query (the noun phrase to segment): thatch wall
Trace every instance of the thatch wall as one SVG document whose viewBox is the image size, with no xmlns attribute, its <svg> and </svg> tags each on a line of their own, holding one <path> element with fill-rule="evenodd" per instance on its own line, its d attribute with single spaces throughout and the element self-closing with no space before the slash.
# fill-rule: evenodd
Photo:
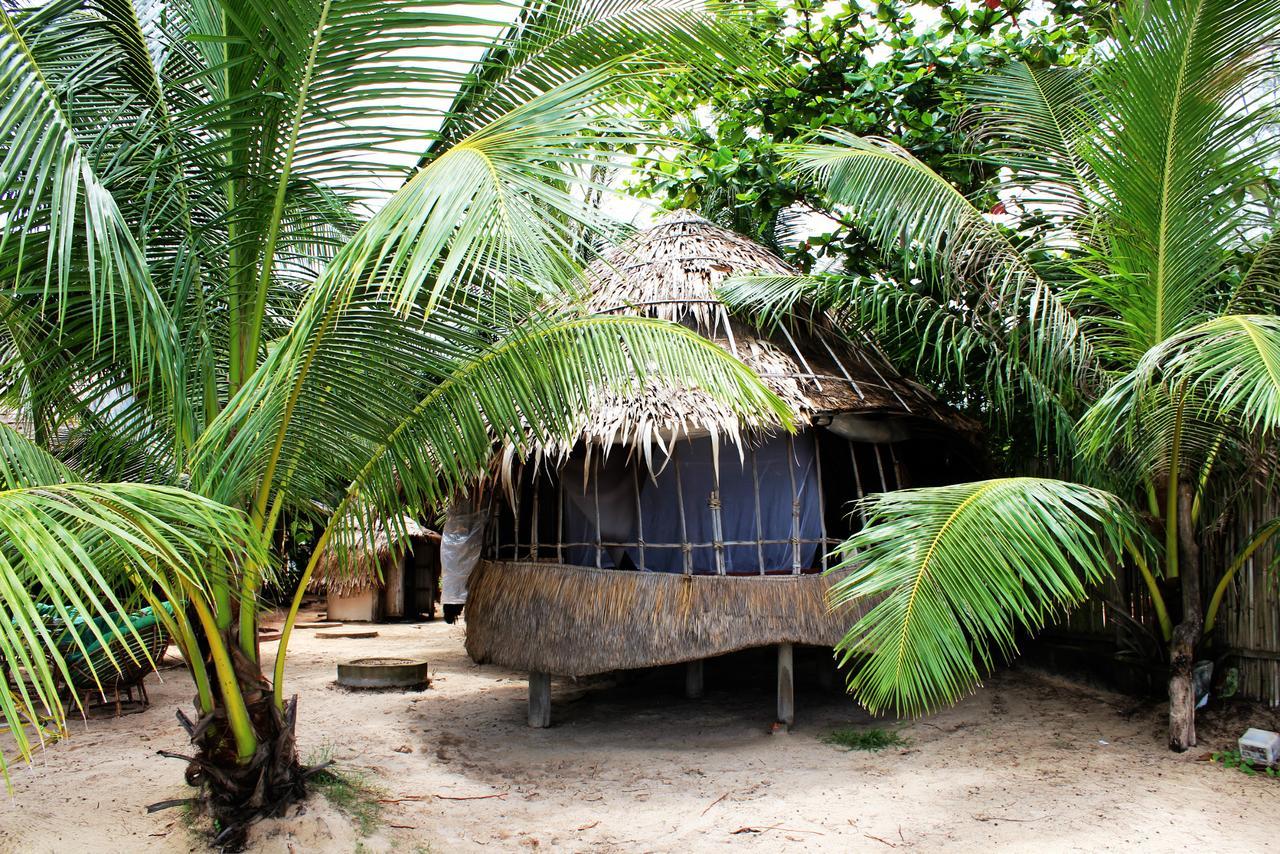
<svg viewBox="0 0 1280 854">
<path fill-rule="evenodd" d="M 521 670 L 576 676 L 701 659 L 743 649 L 781 643 L 834 646 L 863 611 L 853 606 L 831 613 L 826 602 L 827 591 L 839 576 L 814 574 L 749 577 L 632 572 L 544 563 L 484 561 L 469 577 L 466 648 L 472 660 Z"/>
</svg>

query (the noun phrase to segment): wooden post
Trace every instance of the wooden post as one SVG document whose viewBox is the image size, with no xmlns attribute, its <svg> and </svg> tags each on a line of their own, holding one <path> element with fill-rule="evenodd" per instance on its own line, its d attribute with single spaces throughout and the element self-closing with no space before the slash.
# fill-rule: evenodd
<svg viewBox="0 0 1280 854">
<path fill-rule="evenodd" d="M 794 704 L 793 650 L 792 643 L 783 643 L 778 645 L 777 682 L 777 720 L 789 728 L 794 722 L 795 713 Z"/>
<path fill-rule="evenodd" d="M 550 714 L 551 710 L 550 693 L 550 674 L 541 672 L 530 672 L 528 678 L 528 726 L 535 728 L 546 728 L 550 726 Z"/>
<path fill-rule="evenodd" d="M 800 526 L 801 504 L 796 478 L 796 469 L 797 459 L 792 435 L 788 433 L 786 438 L 787 444 L 787 460 L 792 502 L 792 525 L 791 530 L 792 562 L 792 574 L 797 575 L 801 573 L 800 558 Z"/>
<path fill-rule="evenodd" d="M 702 697 L 704 688 L 703 676 L 704 672 L 702 659 L 687 662 L 686 666 L 685 691 L 686 697 L 690 699 L 697 699 Z"/>
<path fill-rule="evenodd" d="M 766 568 L 763 547 L 763 540 L 765 536 L 763 528 L 760 495 L 760 479 L 759 475 L 756 450 L 754 446 L 750 450 L 750 455 L 752 466 L 752 480 L 754 504 L 755 533 L 758 562 L 758 571 L 761 576 L 766 575 Z"/>
</svg>

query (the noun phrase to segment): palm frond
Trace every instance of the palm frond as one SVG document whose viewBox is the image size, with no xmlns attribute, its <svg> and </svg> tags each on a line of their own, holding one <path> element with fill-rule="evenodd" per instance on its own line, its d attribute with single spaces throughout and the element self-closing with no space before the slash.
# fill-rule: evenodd
<svg viewBox="0 0 1280 854">
<path fill-rule="evenodd" d="M 79 481 L 80 477 L 71 469 L 44 449 L 8 425 L 0 423 L 0 489 L 10 489 L 28 486 L 54 485 Z"/>
<path fill-rule="evenodd" d="M 205 462 L 194 464 L 197 479 L 222 470 L 220 461 L 229 454 L 245 477 L 218 479 L 219 492 L 263 478 L 271 489 L 275 477 L 295 477 L 307 442 L 292 443 L 313 425 L 330 424 L 341 415 L 349 418 L 346 435 L 378 441 L 386 418 L 420 398 L 425 385 L 440 381 L 543 303 L 564 304 L 582 288 L 575 256 L 580 228 L 597 234 L 610 228 L 611 222 L 573 197 L 572 188 L 590 180 L 588 167 L 606 158 L 590 141 L 618 138 L 603 107 L 601 85 L 618 71 L 608 67 L 579 76 L 511 112 L 460 142 L 422 169 L 346 244 L 309 293 L 290 333 L 201 439 Z M 372 375 L 358 366 L 379 365 Z"/>
<path fill-rule="evenodd" d="M 862 661 L 850 681 L 850 692 L 871 711 L 918 715 L 955 701 L 973 689 L 998 656 L 1014 652 L 1018 630 L 1033 631 L 1086 598 L 1088 587 L 1110 575 L 1127 538 L 1138 539 L 1139 526 L 1128 508 L 1113 495 L 1072 483 L 1034 478 L 1011 478 L 925 489 L 910 489 L 870 496 L 863 503 L 867 526 L 840 547 L 845 558 L 838 568 L 851 571 L 832 588 L 833 607 L 861 598 L 882 599 L 855 624 L 838 646 L 844 661 Z"/>
<path fill-rule="evenodd" d="M 0 615 L 0 657 L 4 662 L 3 678 L 11 688 L 0 692 L 0 711 L 22 755 L 29 759 L 33 745 L 27 728 L 39 720 L 49 721 L 54 729 L 64 729 L 66 711 L 57 693 L 57 679 L 70 680 L 66 654 L 89 655 L 89 643 L 102 645 L 109 660 L 118 667 L 106 636 L 137 634 L 122 614 L 127 610 L 112 590 L 136 585 L 155 590 L 180 606 L 186 592 L 205 591 L 218 566 L 225 564 L 227 554 L 263 558 L 260 542 L 243 513 L 179 489 L 128 483 L 46 483 L 0 489 Z M 47 464 L 34 465 L 29 452 L 10 441 L 8 448 L 27 457 L 22 470 L 44 476 L 53 473 Z M 85 633 L 63 633 L 78 617 L 84 620 Z M 43 738 L 44 728 L 36 727 L 37 737 Z M 18 471 L 11 459 L 8 471 Z"/>
<path fill-rule="evenodd" d="M 48 9 L 17 18 L 0 9 L 0 97 L 8 107 L 0 117 L 0 139 L 4 140 L 0 164 L 0 268 L 16 299 L 26 300 L 55 322 L 58 334 L 72 326 L 71 340 L 89 354 L 125 352 L 124 369 L 140 400 L 145 398 L 151 411 L 170 422 L 175 436 L 189 438 L 190 423 L 185 405 L 182 349 L 167 304 L 152 279 L 148 259 L 113 191 L 101 176 L 103 150 L 80 136 L 82 109 L 91 117 L 104 107 L 101 99 L 69 108 L 68 93 L 80 87 L 91 92 L 102 81 L 101 46 L 81 46 L 82 52 L 60 57 L 61 67 L 46 68 L 28 46 L 19 23 L 32 23 Z"/>
<path fill-rule="evenodd" d="M 1276 233 L 1263 242 L 1255 251 L 1251 262 L 1228 304 L 1227 313 L 1274 314 L 1280 313 L 1280 233 Z"/>
<path fill-rule="evenodd" d="M 1093 177 L 1079 150 L 1091 125 L 1087 70 L 1079 67 L 1036 69 L 1025 63 L 1010 63 L 994 71 L 977 76 L 963 89 L 973 104 L 964 122 L 972 126 L 972 134 L 983 146 L 982 157 L 999 167 L 1012 170 L 1011 180 L 1002 183 L 1002 192 L 1013 190 L 1019 204 L 1060 217 L 1066 214 L 1078 220 L 1089 216 Z"/>
<path fill-rule="evenodd" d="M 1132 362 L 1164 340 L 1206 319 L 1219 289 L 1227 251 L 1244 245 L 1258 227 L 1265 226 L 1265 210 L 1236 198 L 1238 189 L 1251 183 L 1280 148 L 1280 138 L 1265 131 L 1278 115 L 1265 94 L 1280 65 L 1280 1 L 1220 2 L 1213 0 L 1161 0 L 1131 3 L 1099 65 L 1095 89 L 1097 124 L 1082 155 L 1098 177 L 1102 194 L 1099 203 L 1111 275 L 1089 296 L 1118 318 L 1117 348 Z"/>
<path fill-rule="evenodd" d="M 479 62 L 475 77 L 459 91 L 440 130 L 440 143 L 433 146 L 420 165 L 443 152 L 448 146 L 521 103 L 589 69 L 605 63 L 631 60 L 642 66 L 655 62 L 688 69 L 690 86 L 705 85 L 728 76 L 759 80 L 779 73 L 777 58 L 746 30 L 746 8 L 717 0 L 539 0 L 524 5 L 517 20 Z"/>
<path fill-rule="evenodd" d="M 794 427 L 787 406 L 746 367 L 718 346 L 683 326 L 655 319 L 618 315 L 569 316 L 534 319 L 465 361 L 397 418 L 382 425 L 383 436 L 367 451 L 358 469 L 349 471 L 344 497 L 329 527 L 361 540 L 394 525 L 403 507 L 437 507 L 458 489 L 487 473 L 496 447 L 511 446 L 521 455 L 556 442 L 571 445 L 586 426 L 586 414 L 602 396 L 641 394 L 655 377 L 675 387 L 697 388 L 730 408 L 745 428 Z M 337 448 L 321 446 L 324 429 L 312 431 L 311 456 L 337 460 L 356 456 Z M 342 518 L 349 508 L 353 519 Z"/>
<path fill-rule="evenodd" d="M 1184 453 L 1184 465 L 1204 465 L 1223 441 L 1264 442 L 1280 429 L 1280 317 L 1272 315 L 1227 315 L 1202 323 L 1160 343 L 1145 354 L 1132 371 L 1119 378 L 1080 420 L 1085 452 L 1103 464 L 1114 466 L 1117 459 L 1128 460 L 1123 467 L 1148 477 L 1166 469 L 1176 431 L 1181 446 L 1196 453 Z"/>
<path fill-rule="evenodd" d="M 973 307 L 972 321 L 1000 329 L 1011 316 L 1018 317 L 1027 333 L 1023 340 L 1025 361 L 1040 363 L 1041 374 L 1061 373 L 1086 386 L 1097 361 L 1083 328 L 1056 290 L 1018 248 L 961 193 L 907 151 L 886 140 L 861 138 L 839 131 L 825 131 L 827 142 L 799 144 L 788 149 L 796 165 L 822 183 L 833 201 L 850 209 L 872 240 L 890 254 L 905 253 L 921 268 L 907 271 L 910 278 L 919 275 L 940 279 L 952 297 Z"/>
<path fill-rule="evenodd" d="M 1029 422 L 1038 457 L 1046 454 L 1068 466 L 1074 455 L 1075 415 L 1083 392 L 1075 376 L 1054 370 L 1045 372 L 1043 362 L 1028 358 L 1015 317 L 1000 328 L 975 323 L 957 303 L 942 303 L 929 294 L 876 279 L 833 275 L 818 277 L 743 276 L 730 278 L 721 289 L 721 298 L 736 311 L 747 313 L 764 329 L 791 321 L 803 323 L 820 314 L 849 336 L 860 336 L 885 354 L 894 366 L 932 387 L 935 392 L 979 416 L 1001 436 L 1024 431 Z"/>
</svg>

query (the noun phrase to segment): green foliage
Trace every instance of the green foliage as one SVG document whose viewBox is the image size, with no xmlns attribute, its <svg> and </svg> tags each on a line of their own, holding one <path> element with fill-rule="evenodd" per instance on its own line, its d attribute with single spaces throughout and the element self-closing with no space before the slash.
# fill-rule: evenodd
<svg viewBox="0 0 1280 854">
<path fill-rule="evenodd" d="M 327 769 L 314 773 L 309 779 L 318 791 L 336 808 L 355 822 L 362 836 L 370 836 L 380 828 L 385 808 L 381 800 L 387 796 L 385 791 L 373 784 L 364 776 L 348 771 L 339 772 Z"/>
<path fill-rule="evenodd" d="M 878 728 L 863 729 L 843 728 L 832 731 L 821 739 L 825 743 L 845 748 L 850 751 L 877 751 L 892 747 L 906 746 L 907 742 L 896 730 L 886 730 Z"/>
<path fill-rule="evenodd" d="M 10 728 L 21 756 L 30 757 L 32 728 L 40 739 L 65 733 L 65 711 L 57 687 L 71 678 L 65 658 L 69 653 L 88 657 L 90 646 L 103 648 L 108 659 L 118 665 L 106 636 L 138 634 L 130 622 L 120 618 L 128 609 L 114 591 L 128 589 L 134 597 L 180 602 L 190 595 L 205 595 L 222 577 L 228 556 L 265 563 L 261 540 L 241 511 L 174 487 L 131 483 L 86 483 L 44 451 L 7 427 L 0 427 L 5 449 L 4 482 L 0 494 L 0 649 L 7 675 L 20 673 L 0 695 L 0 715 Z M 55 642 L 76 615 L 85 617 L 86 632 L 69 634 L 75 648 L 63 649 Z M 181 612 L 170 618 L 157 609 L 170 635 L 183 636 Z"/>
<path fill-rule="evenodd" d="M 807 0 L 772 0 L 758 5 L 751 26 L 780 56 L 791 73 L 785 80 L 746 86 L 727 78 L 708 94 L 678 76 L 669 79 L 651 100 L 647 112 L 667 125 L 671 137 L 687 145 L 674 152 L 659 150 L 639 162 L 635 190 L 672 206 L 689 207 L 773 247 L 802 270 L 833 265 L 849 273 L 878 274 L 898 268 L 902 260 L 863 234 L 855 220 L 823 203 L 822 183 L 790 169 L 785 146 L 825 127 L 851 136 L 876 137 L 903 148 L 965 194 L 977 190 L 994 174 L 991 166 L 967 156 L 974 148 L 960 121 L 968 102 L 958 83 L 1010 60 L 1022 60 L 1037 68 L 1076 61 L 1081 49 L 1099 38 L 1109 21 L 1110 2 L 1055 2 L 1042 20 L 1023 2 L 1003 2 L 993 9 L 982 3 L 843 2 L 839 7 Z M 788 211 L 794 205 L 824 213 L 829 228 L 816 234 L 791 235 Z M 985 193 L 979 206 L 988 210 L 997 200 Z"/>
<path fill-rule="evenodd" d="M 956 701 L 978 681 L 997 653 L 1011 654 L 1015 647 L 1015 631 L 1042 626 L 1050 616 L 1085 600 L 1088 586 L 1106 577 L 1125 540 L 1140 537 L 1138 522 L 1115 496 L 1075 484 L 1031 478 L 1012 478 L 925 489 L 909 489 L 869 496 L 861 503 L 867 525 L 840 547 L 845 559 L 835 568 L 849 573 L 834 584 L 830 601 L 834 608 L 859 599 L 878 601 L 839 643 L 842 665 L 857 664 L 849 688 L 872 713 L 892 710 L 914 716 Z"/>
<path fill-rule="evenodd" d="M 1248 776 L 1254 776 L 1261 775 L 1272 778 L 1280 778 L 1280 768 L 1273 766 L 1257 766 L 1250 760 L 1243 758 L 1237 749 L 1229 749 L 1213 752 L 1210 757 L 1210 761 L 1219 764 L 1226 769 L 1235 769 Z"/>
<path fill-rule="evenodd" d="M 851 330 L 872 337 L 898 362 L 987 422 L 1002 469 L 1061 478 L 1012 478 L 870 498 L 870 524 L 843 546 L 850 575 L 837 584 L 836 600 L 883 595 L 840 644 L 847 656 L 867 657 L 851 688 L 872 709 L 921 713 L 970 691 L 998 655 L 1012 654 L 1016 632 L 1033 632 L 1072 606 L 1126 554 L 1145 581 L 1167 641 L 1173 630 L 1164 599 L 1177 593 L 1181 559 L 1233 518 L 1255 483 L 1275 484 L 1274 443 L 1280 423 L 1280 341 L 1274 236 L 1280 229 L 1275 87 L 1280 77 L 1280 0 L 1133 0 L 1116 20 L 1109 39 L 1064 68 L 1014 61 L 965 84 L 966 130 L 997 175 L 975 193 L 902 145 L 829 127 L 782 151 L 797 171 L 825 190 L 829 207 L 848 217 L 881 252 L 904 254 L 910 277 L 837 275 L 731 281 L 725 299 L 770 321 L 787 312 L 825 309 Z M 1278 528 L 1269 521 L 1244 537 L 1245 546 L 1219 574 L 1207 614 L 1199 601 L 1182 618 L 1193 636 L 1212 621 L 1234 574 Z M 984 204 L 991 192 L 1001 200 L 998 211 Z"/>
<path fill-rule="evenodd" d="M 175 605 L 172 631 L 197 684 L 197 712 L 227 721 L 201 731 L 216 760 L 244 763 L 283 740 L 259 738 L 244 697 L 258 695 L 256 625 L 261 593 L 279 574 L 278 534 L 291 531 L 312 547 L 277 656 L 275 702 L 282 711 L 286 637 L 309 572 L 334 531 L 397 530 L 405 512 L 426 513 L 460 483 L 481 474 L 498 439 L 572 437 L 576 414 L 593 395 L 663 370 L 722 399 L 746 418 L 777 418 L 781 403 L 727 354 L 675 325 L 586 315 L 581 306 L 583 264 L 620 230 L 587 201 L 621 149 L 655 141 L 623 108 L 655 81 L 677 70 L 690 80 L 767 79 L 771 69 L 733 8 L 691 0 L 567 0 L 514 7 L 500 0 L 441 6 L 406 0 L 43 0 L 0 7 L 0 361 L 0 402 L 32 422 L 34 443 L 0 428 L 0 630 L 5 674 L 20 690 L 0 693 L 6 722 L 64 717 L 43 654 L 51 635 L 33 615 L 36 603 L 99 613 L 115 606 L 110 584 L 122 581 Z M 33 696 L 16 672 L 24 666 L 38 677 Z"/>
</svg>

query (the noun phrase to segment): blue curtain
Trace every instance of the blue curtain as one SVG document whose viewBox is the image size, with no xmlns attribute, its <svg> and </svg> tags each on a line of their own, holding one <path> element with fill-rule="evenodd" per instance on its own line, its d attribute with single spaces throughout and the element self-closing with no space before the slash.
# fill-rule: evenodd
<svg viewBox="0 0 1280 854">
<path fill-rule="evenodd" d="M 562 470 L 566 542 L 595 542 L 597 530 L 597 489 L 601 540 L 635 544 L 642 533 L 645 543 L 643 568 L 639 546 L 604 547 L 600 562 L 603 567 L 642 568 L 653 571 L 678 573 L 684 570 L 684 553 L 678 545 L 654 546 L 692 542 L 690 557 L 694 574 L 716 574 L 714 523 L 711 501 L 717 480 L 710 438 L 682 441 L 655 477 L 639 469 L 640 517 L 636 514 L 635 473 L 616 450 L 606 462 L 593 458 L 591 472 L 596 484 L 584 479 L 584 455 L 575 455 Z M 791 439 L 790 447 L 786 436 L 769 437 L 739 460 L 737 448 L 721 447 L 719 465 L 722 542 L 744 542 L 724 548 L 725 571 L 734 574 L 754 574 L 764 572 L 791 572 L 795 555 L 792 548 L 793 500 L 799 503 L 799 539 L 815 541 L 821 536 L 821 508 L 812 433 L 806 432 Z M 596 566 L 595 546 L 567 548 L 566 559 L 574 565 Z M 801 543 L 799 562 L 804 570 L 813 563 L 817 542 Z M 685 536 L 681 531 L 679 492 L 683 493 Z M 758 546 L 760 540 L 778 541 Z"/>
</svg>

